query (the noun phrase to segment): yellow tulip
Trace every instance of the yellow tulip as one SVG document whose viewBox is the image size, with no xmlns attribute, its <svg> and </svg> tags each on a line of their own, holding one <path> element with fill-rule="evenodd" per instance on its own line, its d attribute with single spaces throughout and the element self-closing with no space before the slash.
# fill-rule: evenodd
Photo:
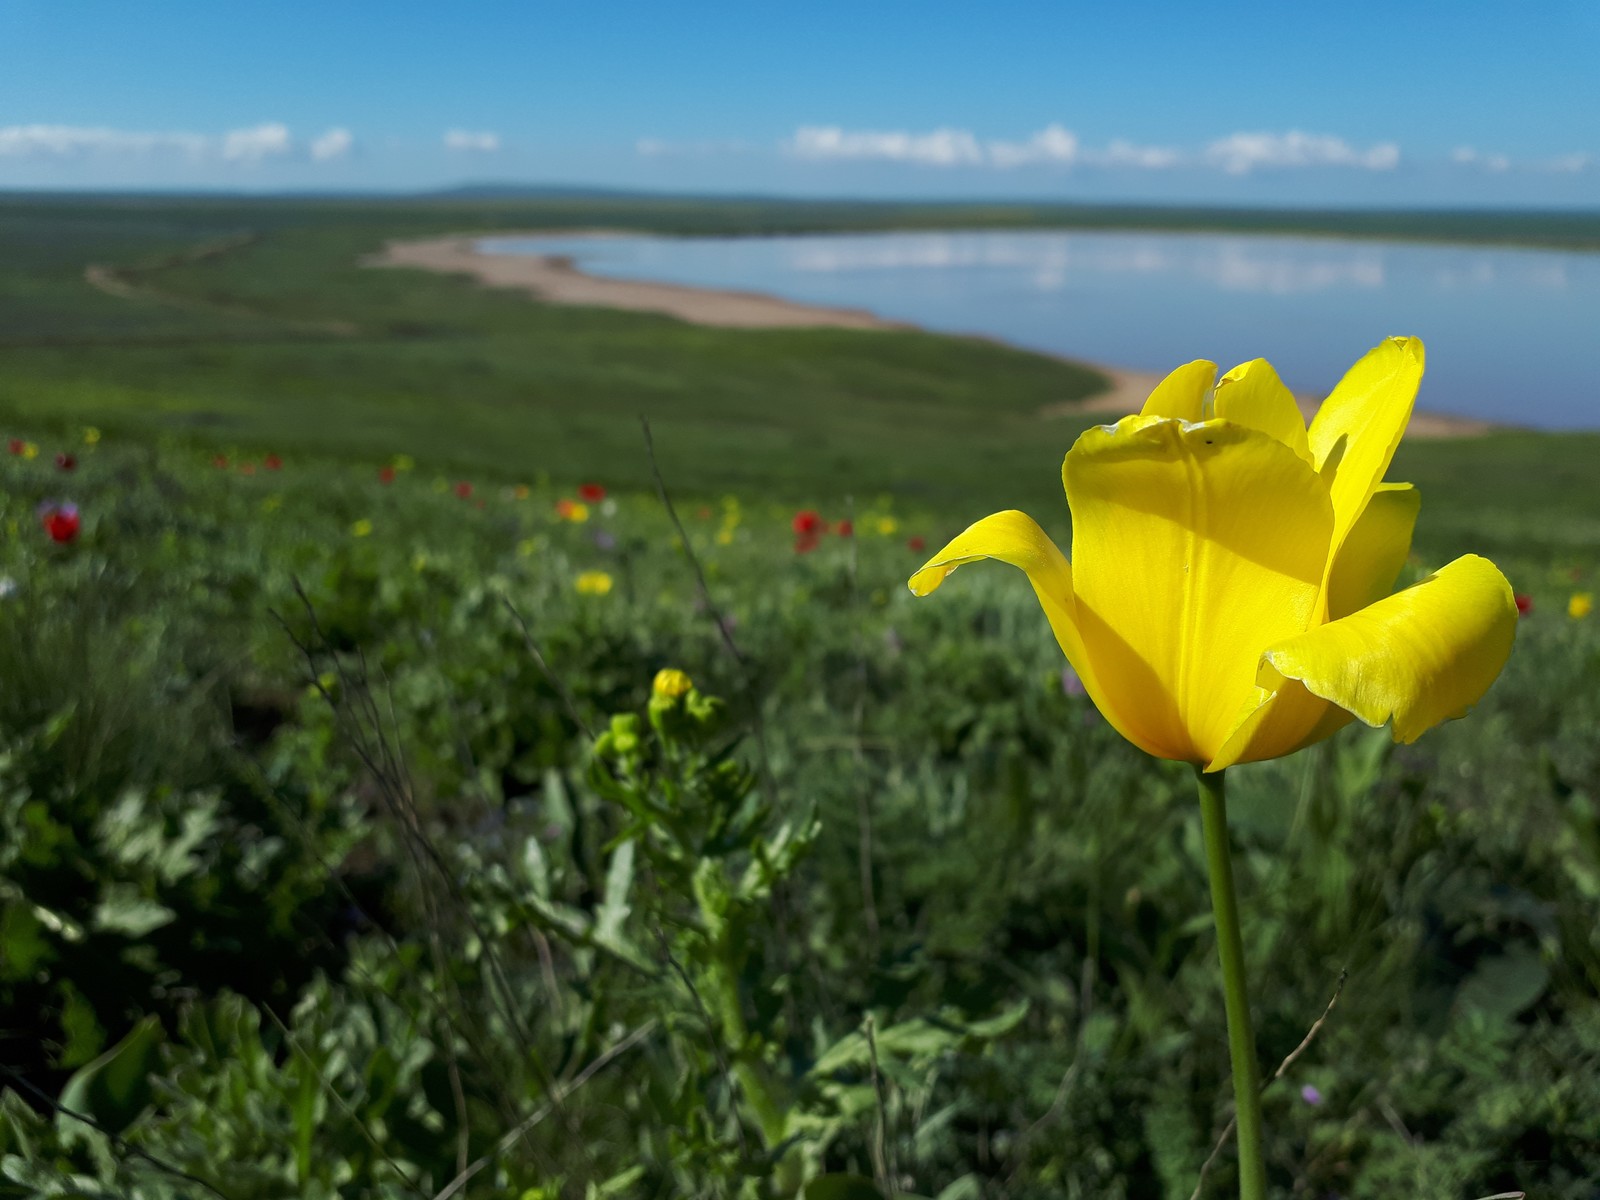
<svg viewBox="0 0 1600 1200">
<path fill-rule="evenodd" d="M 1593 610 L 1593 594 L 1588 592 L 1576 592 L 1569 599 L 1568 614 L 1571 619 L 1578 620 L 1588 617 Z"/>
<path fill-rule="evenodd" d="M 1512 589 L 1495 565 L 1475 555 L 1461 557 L 1409 589 L 1388 595 L 1408 553 L 1420 499 L 1412 485 L 1381 482 L 1410 417 L 1425 361 L 1421 341 L 1395 337 L 1373 349 L 1344 376 L 1308 428 L 1292 395 L 1264 359 L 1242 364 L 1213 385 L 1215 365 L 1201 360 L 1178 368 L 1157 386 L 1138 415 L 1085 431 L 1066 456 L 1062 475 L 1074 526 L 1070 562 L 1032 519 L 1016 511 L 999 513 L 970 526 L 910 579 L 911 591 L 926 596 L 961 564 L 992 557 L 1025 570 L 1062 649 L 1096 706 L 1124 737 L 1151 754 L 1218 771 L 1232 764 L 1282 756 L 1328 736 L 1354 717 L 1376 727 L 1391 721 L 1394 739 L 1408 743 L 1445 719 L 1459 717 L 1481 698 L 1507 661 L 1518 622 Z"/>
<path fill-rule="evenodd" d="M 367 518 L 361 518 L 352 523 L 351 528 L 351 533 L 354 537 L 361 538 L 366 537 L 371 535 L 374 529 L 373 522 Z"/>
</svg>

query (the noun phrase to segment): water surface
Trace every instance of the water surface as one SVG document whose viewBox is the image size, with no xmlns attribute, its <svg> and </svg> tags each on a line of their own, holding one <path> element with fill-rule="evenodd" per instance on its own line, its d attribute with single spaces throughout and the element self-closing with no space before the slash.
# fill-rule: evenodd
<svg viewBox="0 0 1600 1200">
<path fill-rule="evenodd" d="M 479 244 L 491 253 L 568 255 L 593 275 L 769 293 L 806 304 L 856 308 L 942 332 L 982 334 L 1041 351 L 1141 370 L 1162 371 L 1194 358 L 1211 358 L 1226 367 L 1254 357 L 1268 357 L 1293 389 L 1323 395 L 1362 352 L 1388 334 L 1416 334 L 1427 343 L 1428 369 L 1418 404 L 1431 410 L 1547 429 L 1600 429 L 1600 253 L 1262 236 L 1043 231 L 997 232 L 966 231 L 730 238 L 586 237 L 490 238 Z"/>
</svg>

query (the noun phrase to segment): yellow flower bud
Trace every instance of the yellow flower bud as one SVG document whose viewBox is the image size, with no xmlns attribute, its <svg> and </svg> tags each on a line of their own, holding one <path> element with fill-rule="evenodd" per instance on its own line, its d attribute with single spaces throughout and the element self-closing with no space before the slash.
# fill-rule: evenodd
<svg viewBox="0 0 1600 1200">
<path fill-rule="evenodd" d="M 666 668 L 659 671 L 654 678 L 652 685 L 653 698 L 668 701 L 679 699 L 693 688 L 693 683 L 689 676 L 679 668 Z"/>
</svg>

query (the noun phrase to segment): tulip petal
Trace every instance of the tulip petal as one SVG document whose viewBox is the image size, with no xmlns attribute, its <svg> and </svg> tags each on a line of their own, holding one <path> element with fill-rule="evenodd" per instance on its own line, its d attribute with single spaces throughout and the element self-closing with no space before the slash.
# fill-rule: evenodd
<svg viewBox="0 0 1600 1200">
<path fill-rule="evenodd" d="M 1341 619 L 1389 595 L 1410 551 L 1414 526 L 1420 507 L 1420 495 L 1412 484 L 1380 484 L 1345 540 L 1332 565 L 1328 585 L 1328 619 Z"/>
<path fill-rule="evenodd" d="M 1298 681 L 1312 694 L 1339 706 L 1371 726 L 1381 726 L 1392 719 L 1394 740 L 1408 744 L 1440 722 L 1464 715 L 1484 694 L 1507 662 L 1516 632 L 1517 614 L 1511 586 L 1494 564 L 1476 555 L 1462 556 L 1423 581 L 1355 613 L 1270 647 L 1262 656 L 1259 684 L 1275 691 L 1287 681 Z"/>
<path fill-rule="evenodd" d="M 1203 411 L 1205 399 L 1212 388 L 1216 375 L 1216 364 L 1207 360 L 1195 360 L 1177 368 L 1168 374 L 1149 395 L 1139 415 L 1147 417 L 1169 417 L 1194 423 L 1203 420 L 1206 415 Z"/>
<path fill-rule="evenodd" d="M 1309 427 L 1308 440 L 1315 467 L 1328 479 L 1336 517 L 1331 549 L 1335 556 L 1386 472 L 1410 418 L 1424 366 L 1423 344 L 1416 338 L 1388 338 L 1356 363 L 1327 397 Z"/>
<path fill-rule="evenodd" d="M 1237 764 L 1285 756 L 1330 736 L 1353 719 L 1349 712 L 1310 692 L 1298 680 L 1287 680 L 1273 690 L 1259 686 L 1240 711 L 1236 724 L 1218 753 L 1205 768 L 1207 772 L 1215 772 Z"/>
<path fill-rule="evenodd" d="M 937 589 L 958 566 L 990 557 L 1021 569 L 1027 574 L 1060 646 L 1090 692 L 1094 672 L 1085 652 L 1076 617 L 1072 569 L 1065 556 L 1033 519 L 1020 511 L 1011 510 L 994 514 L 971 525 L 935 555 L 909 579 L 908 586 L 916 596 L 925 596 Z"/>
<path fill-rule="evenodd" d="M 1233 368 L 1218 381 L 1213 407 L 1213 416 L 1261 430 L 1288 446 L 1305 462 L 1312 463 L 1305 419 L 1294 396 L 1281 381 L 1274 368 L 1265 359 L 1257 359 Z"/>
<path fill-rule="evenodd" d="M 1255 691 L 1257 666 L 1264 648 L 1304 632 L 1314 615 L 1324 575 L 1333 515 L 1326 488 L 1316 473 L 1287 446 L 1259 430 L 1219 420 L 1196 424 L 1138 416 L 1085 432 L 1067 455 L 1062 473 L 1074 519 L 1074 582 L 1077 624 L 1099 677 L 1101 711 L 1134 742 L 1157 756 L 1202 763 L 1212 759 L 1235 724 L 1240 707 Z"/>
</svg>

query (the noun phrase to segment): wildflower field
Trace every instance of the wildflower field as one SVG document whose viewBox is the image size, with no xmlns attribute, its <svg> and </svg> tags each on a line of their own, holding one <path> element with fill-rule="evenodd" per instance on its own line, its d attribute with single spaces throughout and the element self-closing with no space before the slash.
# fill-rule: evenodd
<svg viewBox="0 0 1600 1200">
<path fill-rule="evenodd" d="M 994 346 L 908 333 L 724 332 L 638 315 L 558 309 L 446 279 L 359 267 L 359 256 L 406 232 L 597 222 L 585 209 L 5 202 L 0 218 L 0 1196 L 275 1197 L 1183 1197 L 1234 1192 L 1230 1063 L 1193 772 L 1136 751 L 1095 711 L 1017 571 L 973 568 L 919 601 L 906 580 L 977 514 L 1019 506 L 1071 545 L 1059 464 L 1090 418 L 1039 419 L 1044 403 L 1094 391 L 1093 373 Z M 1472 714 L 1404 746 L 1358 723 L 1296 756 L 1229 770 L 1234 860 L 1262 1074 L 1267 1178 L 1274 1197 L 1595 1197 L 1600 1168 L 1600 550 L 1599 438 L 1513 433 L 1404 446 L 1389 473 L 1423 494 L 1404 586 L 1469 551 L 1495 560 L 1523 609 L 1509 665 Z M 615 217 L 636 226 L 740 229 L 823 218 L 726 208 Z M 86 282 L 86 264 L 113 264 L 123 294 Z"/>
</svg>

